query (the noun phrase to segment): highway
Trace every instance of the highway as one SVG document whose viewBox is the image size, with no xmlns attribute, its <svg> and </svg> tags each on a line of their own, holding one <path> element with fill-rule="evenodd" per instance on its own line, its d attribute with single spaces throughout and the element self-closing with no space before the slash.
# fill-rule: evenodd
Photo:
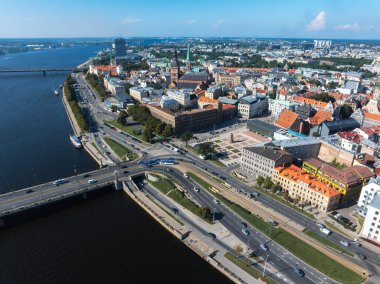
<svg viewBox="0 0 380 284">
<path fill-rule="evenodd" d="M 201 186 L 188 179 L 184 178 L 182 173 L 172 168 L 172 171 L 167 173 L 174 177 L 188 193 L 190 196 L 204 206 L 214 209 L 221 217 L 219 220 L 223 225 L 243 242 L 248 245 L 257 255 L 264 259 L 268 256 L 268 261 L 275 269 L 277 274 L 281 275 L 281 279 L 285 278 L 296 283 L 302 279 L 292 270 L 296 267 L 301 269 L 305 272 L 305 276 L 302 280 L 302 283 L 336 283 L 318 271 L 292 255 L 265 235 L 248 224 L 248 229 L 251 232 L 249 236 L 244 235 L 242 231 L 243 228 L 241 224 L 242 219 L 231 210 L 223 205 L 222 203 L 217 204 L 214 202 L 214 198 L 208 191 L 203 190 Z M 260 246 L 260 244 L 265 244 L 269 247 L 269 251 L 264 251 Z M 196 187 L 201 190 L 197 193 L 192 188 Z"/>
<path fill-rule="evenodd" d="M 228 170 L 217 167 L 210 163 L 208 163 L 194 155 L 188 152 L 186 155 L 190 161 L 194 161 L 196 166 L 209 175 L 213 172 L 217 173 L 219 177 L 222 176 L 226 178 L 226 182 L 241 190 L 251 192 L 256 192 L 260 194 L 256 199 L 269 209 L 277 212 L 285 216 L 290 220 L 299 224 L 320 235 L 326 237 L 319 231 L 319 227 L 316 226 L 316 220 L 314 220 L 271 198 L 254 190 L 242 182 L 230 176 Z M 349 242 L 353 241 L 335 231 L 326 238 L 338 245 L 355 254 L 361 253 L 368 257 L 366 260 L 362 260 L 343 255 L 342 256 L 357 264 L 366 268 L 377 279 L 379 279 L 380 271 L 380 259 L 378 253 L 375 252 L 368 249 L 363 246 L 359 247 L 353 246 L 345 247 L 339 242 L 342 240 Z M 378 283 L 377 281 L 370 278 L 368 283 Z M 207 171 L 204 169 L 207 168 Z"/>
</svg>

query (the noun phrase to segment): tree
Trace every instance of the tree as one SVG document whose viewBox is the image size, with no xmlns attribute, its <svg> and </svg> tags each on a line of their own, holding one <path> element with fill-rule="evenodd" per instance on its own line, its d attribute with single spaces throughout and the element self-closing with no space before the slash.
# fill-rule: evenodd
<svg viewBox="0 0 380 284">
<path fill-rule="evenodd" d="M 335 98 L 332 97 L 327 94 L 329 93 L 318 93 L 320 94 L 316 94 L 310 97 L 310 98 L 318 101 L 327 102 L 327 103 L 329 102 L 333 103 L 335 102 Z"/>
<path fill-rule="evenodd" d="M 338 87 L 339 84 L 336 82 L 332 81 L 327 84 L 328 89 L 336 89 L 334 88 Z"/>
<path fill-rule="evenodd" d="M 301 197 L 297 195 L 294 201 L 294 205 L 296 205 L 301 201 Z"/>
<path fill-rule="evenodd" d="M 270 99 L 276 99 L 276 93 L 270 93 L 269 96 Z"/>
<path fill-rule="evenodd" d="M 270 178 L 268 177 L 266 178 L 265 179 L 263 183 L 263 187 L 267 189 L 271 188 L 272 184 L 273 184 Z"/>
<path fill-rule="evenodd" d="M 154 131 L 157 135 L 159 135 L 163 132 L 165 128 L 165 124 L 161 122 L 157 123 L 157 124 Z"/>
<path fill-rule="evenodd" d="M 121 110 L 119 114 L 119 116 L 117 120 L 118 122 L 119 123 L 123 125 L 126 125 L 127 124 L 127 120 L 128 114 L 125 110 Z"/>
<path fill-rule="evenodd" d="M 262 183 L 263 185 L 264 179 L 262 176 L 258 176 L 256 180 L 257 185 L 260 187 L 261 187 Z"/>
<path fill-rule="evenodd" d="M 171 125 L 169 124 L 167 124 L 164 129 L 162 133 L 163 136 L 165 137 L 169 137 L 173 135 L 173 129 Z"/>
<path fill-rule="evenodd" d="M 147 142 L 151 143 L 151 139 L 152 140 L 154 136 L 153 132 L 149 129 L 144 129 L 143 134 L 143 139 Z"/>
<path fill-rule="evenodd" d="M 205 142 L 205 143 L 198 144 L 198 148 L 197 150 L 199 155 L 201 155 L 205 157 L 208 157 L 213 155 L 215 150 L 214 151 L 214 146 L 213 144 L 209 142 Z"/>
<path fill-rule="evenodd" d="M 186 143 L 186 147 L 188 142 L 188 141 L 192 139 L 193 137 L 193 133 L 189 131 L 184 132 L 181 136 L 181 141 L 182 141 Z"/>
<path fill-rule="evenodd" d="M 278 185 L 274 183 L 272 183 L 271 188 L 273 194 L 275 194 L 276 193 L 278 189 Z"/>
<path fill-rule="evenodd" d="M 287 201 L 291 200 L 290 199 L 289 193 L 286 191 L 284 194 L 284 199 Z"/>
<path fill-rule="evenodd" d="M 205 219 L 212 220 L 212 213 L 209 207 L 199 207 L 198 209 L 198 213 L 201 218 Z"/>
<path fill-rule="evenodd" d="M 351 106 L 347 104 L 343 104 L 343 106 L 341 108 L 340 115 L 342 119 L 345 119 L 350 117 L 353 112 L 353 110 Z"/>
<path fill-rule="evenodd" d="M 241 244 L 238 244 L 234 246 L 235 257 L 237 257 L 243 252 L 243 248 Z"/>
</svg>

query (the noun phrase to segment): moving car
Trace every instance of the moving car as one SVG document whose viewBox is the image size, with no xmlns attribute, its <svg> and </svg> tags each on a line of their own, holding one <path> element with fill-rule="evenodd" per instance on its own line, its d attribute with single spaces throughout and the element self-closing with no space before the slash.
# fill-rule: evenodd
<svg viewBox="0 0 380 284">
<path fill-rule="evenodd" d="M 304 270 L 303 272 L 302 270 L 298 268 L 294 268 L 293 270 L 298 276 L 303 277 L 305 276 Z"/>
<path fill-rule="evenodd" d="M 88 184 L 93 184 L 97 183 L 97 180 L 91 179 L 89 181 L 88 179 Z"/>
<path fill-rule="evenodd" d="M 260 245 L 261 249 L 265 250 L 263 251 L 268 251 L 269 249 L 270 248 L 266 245 L 262 243 Z"/>
<path fill-rule="evenodd" d="M 343 240 L 341 240 L 340 243 L 344 246 L 348 247 L 350 245 L 347 241 Z"/>
<path fill-rule="evenodd" d="M 367 258 L 364 254 L 360 254 L 359 252 L 358 256 L 360 259 L 365 260 Z"/>
<path fill-rule="evenodd" d="M 250 232 L 246 229 L 242 229 L 242 233 L 247 236 L 251 235 L 250 234 Z"/>
<path fill-rule="evenodd" d="M 31 189 L 28 189 L 26 192 L 26 194 L 33 193 L 35 191 Z"/>
<path fill-rule="evenodd" d="M 325 228 L 325 225 L 320 223 L 316 223 L 317 227 L 321 228 Z"/>
<path fill-rule="evenodd" d="M 246 223 L 243 221 L 241 221 L 241 223 L 242 227 L 247 228 L 247 223 Z"/>
<path fill-rule="evenodd" d="M 189 176 L 185 173 L 184 172 L 184 177 L 187 178 L 189 178 Z"/>
<path fill-rule="evenodd" d="M 216 238 L 216 235 L 210 232 L 210 233 L 207 234 L 207 237 L 213 240 Z"/>
<path fill-rule="evenodd" d="M 220 204 L 220 201 L 218 199 L 214 198 L 213 201 L 215 204 Z"/>
<path fill-rule="evenodd" d="M 327 236 L 331 234 L 331 231 L 325 228 L 320 228 L 320 231 L 326 235 L 327 235 Z"/>
<path fill-rule="evenodd" d="M 173 207 L 172 210 L 173 213 L 176 214 L 178 213 L 178 209 Z"/>
<path fill-rule="evenodd" d="M 64 179 L 59 179 L 53 182 L 54 187 L 55 186 L 58 186 L 66 182 Z"/>
<path fill-rule="evenodd" d="M 196 187 L 195 187 L 192 189 L 196 192 L 197 192 L 201 191 Z"/>
</svg>

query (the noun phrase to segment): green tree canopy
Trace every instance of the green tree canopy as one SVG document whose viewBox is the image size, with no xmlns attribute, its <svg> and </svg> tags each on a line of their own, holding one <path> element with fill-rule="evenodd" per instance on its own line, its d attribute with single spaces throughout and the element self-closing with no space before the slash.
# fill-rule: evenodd
<svg viewBox="0 0 380 284">
<path fill-rule="evenodd" d="M 186 143 L 186 147 L 189 140 L 190 141 L 193 137 L 193 133 L 189 131 L 184 132 L 181 136 L 181 141 L 185 142 Z"/>
</svg>

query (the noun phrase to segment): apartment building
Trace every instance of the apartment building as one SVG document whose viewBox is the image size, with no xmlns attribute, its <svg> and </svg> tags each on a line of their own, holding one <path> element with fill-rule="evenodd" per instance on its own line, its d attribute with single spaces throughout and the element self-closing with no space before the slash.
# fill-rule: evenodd
<svg viewBox="0 0 380 284">
<path fill-rule="evenodd" d="M 299 199 L 299 202 L 319 209 L 322 211 L 327 212 L 335 209 L 338 205 L 341 194 L 339 190 L 336 189 L 327 183 L 321 181 L 295 165 L 291 165 L 288 167 L 277 167 L 274 174 L 273 181 L 281 186 L 282 190 L 287 192 L 292 199 Z"/>
<path fill-rule="evenodd" d="M 177 101 L 180 105 L 184 107 L 188 107 L 190 104 L 190 94 L 192 91 L 193 90 L 186 89 L 182 89 L 180 90 L 167 90 L 167 91 L 166 95 L 170 98 L 171 98 Z"/>
<path fill-rule="evenodd" d="M 211 86 L 213 87 L 209 87 L 205 92 L 205 97 L 211 99 L 215 100 L 219 98 L 222 94 L 222 87 L 218 86 Z"/>
<path fill-rule="evenodd" d="M 367 206 L 367 212 L 363 226 L 361 234 L 362 237 L 367 239 L 368 240 L 377 244 L 380 244 L 380 195 L 376 195 L 373 199 L 371 203 Z"/>
<path fill-rule="evenodd" d="M 312 158 L 303 162 L 302 169 L 311 174 L 330 185 L 334 188 L 340 191 L 342 194 L 340 201 L 342 204 L 345 203 L 354 202 L 358 200 L 362 187 L 367 184 L 371 177 L 375 176 L 367 167 L 358 165 L 353 166 L 342 169 L 338 169 L 323 161 L 316 158 Z"/>
<path fill-rule="evenodd" d="M 239 99 L 238 108 L 238 116 L 243 117 L 241 118 L 247 119 L 255 117 L 258 117 L 268 112 L 268 100 L 266 96 L 257 94 L 258 95 L 250 95 L 243 97 Z"/>
<path fill-rule="evenodd" d="M 129 89 L 130 95 L 131 97 L 136 100 L 140 102 L 141 102 L 143 98 L 145 98 L 149 96 L 153 90 L 153 88 L 145 87 L 132 87 Z"/>
<path fill-rule="evenodd" d="M 274 169 L 279 166 L 290 164 L 292 162 L 293 158 L 289 153 L 283 150 L 277 149 L 273 149 L 273 147 L 262 146 L 260 147 L 249 147 L 243 148 L 240 167 L 241 171 L 251 177 L 256 178 L 259 176 L 268 177 L 272 178 L 274 175 Z"/>
<path fill-rule="evenodd" d="M 365 216 L 366 216 L 367 212 L 367 207 L 372 201 L 376 195 L 380 194 L 380 177 L 375 177 L 377 178 L 371 178 L 367 185 L 363 186 L 359 199 L 356 210 L 360 215 Z"/>
</svg>

